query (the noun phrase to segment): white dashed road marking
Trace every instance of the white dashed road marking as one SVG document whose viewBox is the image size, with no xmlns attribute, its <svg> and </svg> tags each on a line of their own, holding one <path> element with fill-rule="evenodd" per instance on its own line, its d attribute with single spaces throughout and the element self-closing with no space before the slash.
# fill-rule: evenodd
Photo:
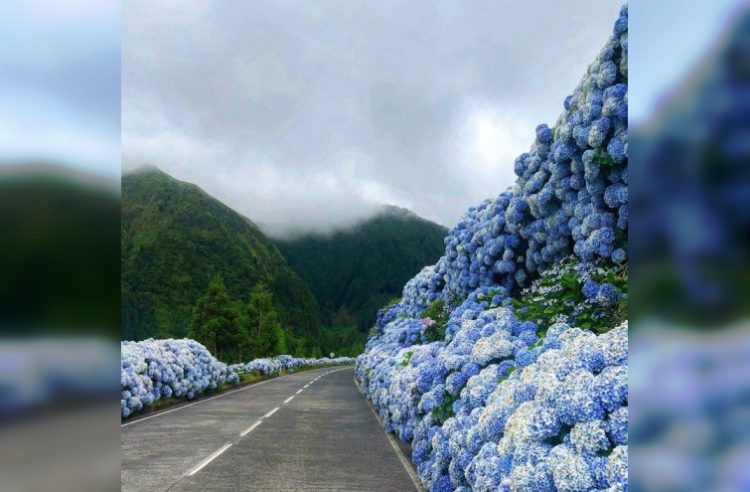
<svg viewBox="0 0 750 492">
<path fill-rule="evenodd" d="M 187 474 L 189 476 L 193 476 L 210 463 L 222 454 L 233 445 L 233 442 L 229 442 L 213 453 Z M 279 407 L 275 407 L 254 423 L 240 434 L 240 437 L 244 437 L 261 424 L 263 420 L 269 418 L 281 408 Z M 326 373 L 315 378 L 300 389 L 293 395 L 284 400 L 283 404 L 287 404 L 294 398 L 296 394 L 300 394 L 303 390 L 316 381 L 321 377 L 337 371 L 333 370 Z M 225 395 L 218 395 L 215 397 L 206 399 L 201 401 L 207 401 Z M 244 390 L 246 388 L 242 388 L 225 394 L 229 394 L 238 391 Z M 200 403 L 201 402 L 196 402 L 192 404 Z M 184 407 L 190 406 L 189 404 Z M 152 417 L 158 416 L 157 414 Z"/>
<path fill-rule="evenodd" d="M 252 425 L 243 431 L 240 435 L 242 437 L 246 436 L 249 433 L 253 430 L 259 425 L 260 425 L 262 421 L 260 420 L 258 420 Z"/>
<path fill-rule="evenodd" d="M 232 446 L 232 443 L 227 443 L 221 448 L 212 454 L 205 460 L 195 468 L 188 473 L 188 476 L 193 476 L 199 471 L 206 466 L 211 462 Z"/>
<path fill-rule="evenodd" d="M 279 410 L 279 407 L 276 407 L 270 411 L 263 416 L 262 418 L 264 419 L 268 418 L 274 414 L 275 412 Z"/>
</svg>

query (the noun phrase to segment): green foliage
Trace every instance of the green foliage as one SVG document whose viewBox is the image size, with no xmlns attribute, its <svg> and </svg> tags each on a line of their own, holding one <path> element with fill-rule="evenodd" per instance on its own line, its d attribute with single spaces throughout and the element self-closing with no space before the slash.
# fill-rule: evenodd
<svg viewBox="0 0 750 492">
<path fill-rule="evenodd" d="M 448 231 L 444 227 L 420 218 L 410 212 L 394 207 L 388 207 L 379 215 L 348 228 L 328 235 L 310 234 L 276 241 L 277 246 L 297 274 L 307 283 L 321 308 L 323 322 L 328 326 L 355 325 L 363 334 L 372 326 L 378 309 L 400 295 L 404 284 L 426 265 L 434 263 L 444 251 L 443 239 Z"/>
<path fill-rule="evenodd" d="M 627 319 L 627 311 L 628 301 L 626 296 L 613 307 L 603 307 L 591 301 L 587 301 L 582 291 L 582 283 L 575 269 L 576 263 L 569 260 L 558 269 L 553 269 L 546 272 L 529 288 L 522 291 L 520 297 L 512 301 L 516 316 L 520 321 L 534 321 L 540 330 L 540 335 L 544 334 L 549 326 L 558 321 L 565 321 L 581 328 L 600 333 L 608 331 Z M 627 292 L 628 279 L 627 264 L 615 267 L 594 266 L 591 270 L 591 278 L 598 283 L 610 283 L 620 292 Z"/>
<path fill-rule="evenodd" d="M 403 367 L 404 365 L 404 367 L 408 365 L 414 353 L 413 351 L 408 351 L 405 355 L 404 359 L 400 362 Z"/>
<path fill-rule="evenodd" d="M 597 161 L 603 169 L 614 168 L 615 164 L 613 159 L 606 150 L 598 149 L 595 157 Z"/>
<path fill-rule="evenodd" d="M 558 433 L 557 434 L 546 439 L 547 444 L 553 447 L 563 444 L 565 437 L 569 435 L 572 428 L 569 424 L 562 424 Z"/>
<path fill-rule="evenodd" d="M 498 378 L 498 382 L 501 382 L 506 380 L 514 371 L 515 373 L 516 367 L 514 366 L 510 368 L 509 369 L 507 375 L 503 377 Z"/>
<path fill-rule="evenodd" d="M 436 409 L 432 411 L 432 416 L 437 419 L 438 419 L 441 425 L 445 423 L 448 419 L 454 415 L 453 404 L 457 398 L 450 395 L 446 393 L 444 397 L 444 401 L 442 405 Z"/>
<path fill-rule="evenodd" d="M 206 346 L 218 359 L 223 360 L 228 351 L 233 350 L 236 345 L 236 328 L 237 314 L 232 305 L 221 277 L 217 275 L 211 281 L 206 294 L 199 299 L 193 311 L 193 318 L 190 325 L 188 335 Z"/>
<path fill-rule="evenodd" d="M 153 336 L 170 335 L 176 337 L 185 337 L 192 317 L 193 307 L 215 274 L 223 279 L 227 295 L 232 303 L 246 303 L 249 288 L 262 282 L 273 295 L 273 305 L 285 334 L 285 344 L 291 339 L 305 338 L 307 356 L 321 341 L 321 324 L 317 302 L 301 278 L 291 269 L 274 244 L 250 221 L 213 198 L 196 186 L 176 180 L 155 168 L 148 168 L 122 177 L 121 237 L 121 259 L 122 339 L 139 340 Z M 237 308 L 238 318 L 245 318 L 244 309 Z"/>
<path fill-rule="evenodd" d="M 443 300 L 437 300 L 425 309 L 421 315 L 423 319 L 428 318 L 435 322 L 429 326 L 425 332 L 425 337 L 431 341 L 437 341 L 444 340 L 445 337 L 446 327 L 450 314 Z"/>
<path fill-rule="evenodd" d="M 402 302 L 403 297 L 396 297 L 392 299 L 380 309 L 387 310 L 398 304 Z"/>
<path fill-rule="evenodd" d="M 363 352 L 367 335 L 363 333 L 354 325 L 341 323 L 323 328 L 322 333 L 320 346 L 323 354 L 327 356 L 333 353 L 337 356 L 348 356 L 355 357 Z"/>
</svg>

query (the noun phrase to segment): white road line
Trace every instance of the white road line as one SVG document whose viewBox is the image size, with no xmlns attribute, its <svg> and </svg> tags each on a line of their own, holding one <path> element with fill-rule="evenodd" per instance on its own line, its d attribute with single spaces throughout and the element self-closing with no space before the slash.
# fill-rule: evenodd
<svg viewBox="0 0 750 492">
<path fill-rule="evenodd" d="M 172 409 L 162 411 L 121 424 L 121 428 L 122 428 L 168 414 L 202 403 L 243 391 L 268 383 L 286 376 L 279 377 L 273 378 L 260 382 L 250 384 L 241 388 L 229 391 L 207 398 L 198 400 L 194 402 L 178 406 Z"/>
<path fill-rule="evenodd" d="M 282 403 L 286 404 L 290 402 L 294 397 L 294 395 L 293 395 L 289 397 Z"/>
<path fill-rule="evenodd" d="M 222 393 L 218 395 L 203 399 L 187 404 L 178 406 L 174 409 L 162 411 L 148 416 L 136 419 L 136 420 L 121 424 L 121 428 L 125 427 L 145 421 L 187 408 L 198 404 L 203 403 L 222 397 L 226 396 L 259 386 L 279 378 L 273 378 L 268 380 L 257 383 L 254 383 L 238 389 Z"/>
<path fill-rule="evenodd" d="M 303 390 L 304 389 L 301 389 L 297 390 L 296 394 L 300 394 Z"/>
<path fill-rule="evenodd" d="M 279 410 L 279 407 L 276 407 L 270 411 L 263 416 L 262 418 L 265 419 L 270 418 L 275 412 Z"/>
<path fill-rule="evenodd" d="M 394 451 L 410 478 L 417 491 L 422 492 L 425 490 L 413 469 L 411 464 L 405 457 L 398 444 L 392 434 L 386 432 L 384 427 L 383 427 L 379 417 L 367 398 L 365 398 L 366 403 L 386 436 Z M 354 377 L 354 384 L 359 388 L 359 384 Z"/>
<path fill-rule="evenodd" d="M 309 383 L 307 384 L 302 388 L 305 389 L 309 387 Z"/>
<path fill-rule="evenodd" d="M 258 426 L 260 425 L 262 421 L 260 420 L 258 420 L 252 425 L 243 431 L 240 435 L 242 437 L 246 436 L 249 433 L 253 430 Z"/>
<path fill-rule="evenodd" d="M 188 476 L 193 476 L 199 471 L 206 466 L 215 459 L 232 446 L 232 443 L 227 443 L 221 448 L 212 454 L 205 460 L 195 468 L 188 473 Z"/>
</svg>

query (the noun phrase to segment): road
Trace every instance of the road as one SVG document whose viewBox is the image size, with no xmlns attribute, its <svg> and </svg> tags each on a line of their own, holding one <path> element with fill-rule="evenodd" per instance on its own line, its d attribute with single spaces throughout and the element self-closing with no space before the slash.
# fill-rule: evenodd
<svg viewBox="0 0 750 492">
<path fill-rule="evenodd" d="M 129 422 L 124 423 L 121 430 L 122 466 L 121 478 L 123 491 L 231 491 L 248 490 L 271 491 L 419 491 L 416 478 L 408 460 L 398 448 L 393 437 L 385 434 L 370 406 L 356 387 L 351 366 L 307 371 L 269 380 Z"/>
</svg>

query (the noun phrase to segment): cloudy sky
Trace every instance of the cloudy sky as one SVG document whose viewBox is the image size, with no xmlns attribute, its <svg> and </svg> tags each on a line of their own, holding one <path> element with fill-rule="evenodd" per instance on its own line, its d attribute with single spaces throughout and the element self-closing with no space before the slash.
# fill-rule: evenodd
<svg viewBox="0 0 750 492">
<path fill-rule="evenodd" d="M 537 123 L 553 124 L 569 94 L 607 38 L 622 2 L 609 0 L 541 1 L 496 0 L 464 2 L 410 1 L 286 1 L 270 2 L 131 0 L 123 4 L 122 125 L 123 166 L 126 171 L 145 163 L 156 165 L 177 178 L 196 183 L 232 207 L 277 233 L 302 229 L 329 229 L 367 215 L 379 203 L 396 204 L 450 227 L 467 207 L 504 190 L 513 181 L 513 159 L 530 146 Z"/>
</svg>

